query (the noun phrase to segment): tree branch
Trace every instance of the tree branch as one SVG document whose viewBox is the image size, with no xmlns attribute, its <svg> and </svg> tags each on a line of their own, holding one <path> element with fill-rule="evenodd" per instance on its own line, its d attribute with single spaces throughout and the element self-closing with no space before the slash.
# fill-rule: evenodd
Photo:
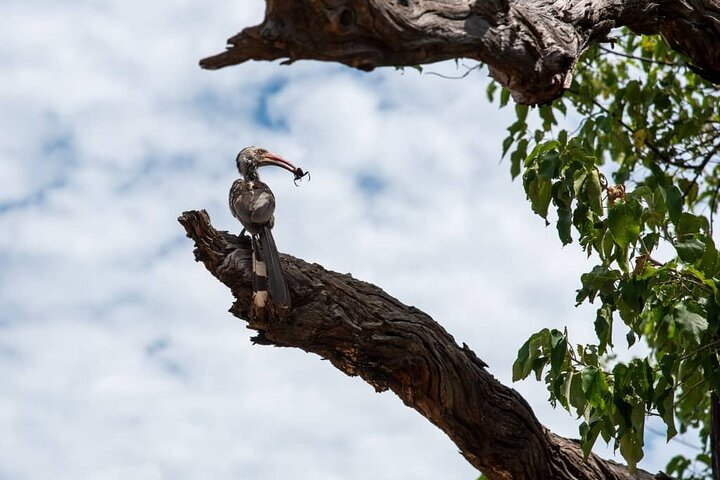
<svg viewBox="0 0 720 480">
<path fill-rule="evenodd" d="M 247 28 L 230 39 L 227 51 L 200 61 L 203 68 L 216 69 L 250 60 L 271 60 L 286 58 L 285 63 L 306 59 L 337 62 L 368 71 L 380 66 L 411 66 L 449 59 L 468 58 L 486 63 L 492 76 L 510 90 L 516 102 L 527 104 L 547 103 L 560 96 L 570 85 L 578 59 L 592 43 L 605 40 L 613 28 L 626 26 L 639 33 L 664 35 L 672 47 L 690 57 L 693 70 L 711 81 L 720 82 L 720 2 L 716 0 L 657 0 L 646 2 L 631 0 L 481 0 L 471 1 L 449 0 L 267 0 L 265 20 L 258 26 Z"/>
<path fill-rule="evenodd" d="M 669 478 L 661 474 L 654 476 L 642 471 L 631 474 L 625 466 L 591 455 L 584 463 L 579 443 L 553 434 L 539 423 L 527 402 L 514 390 L 499 383 L 486 369 L 487 365 L 474 354 L 467 345 L 458 346 L 452 336 L 428 316 L 414 307 L 405 305 L 373 285 L 287 255 L 282 255 L 282 262 L 293 303 L 292 309 L 282 316 L 268 311 L 262 318 L 250 312 L 251 298 L 250 246 L 248 240 L 213 229 L 206 211 L 188 211 L 178 218 L 195 244 L 195 258 L 231 290 L 236 299 L 230 311 L 236 316 L 247 320 L 249 327 L 259 333 L 252 339 L 255 343 L 299 348 L 327 359 L 337 368 L 351 376 L 360 376 L 378 391 L 391 390 L 408 406 L 416 410 L 441 429 L 453 440 L 467 460 L 491 479 L 540 480 L 638 479 Z"/>
<path fill-rule="evenodd" d="M 681 65 L 670 62 L 661 61 L 634 55 L 630 55 L 615 51 L 611 49 L 604 47 L 599 47 L 601 51 L 605 53 L 617 56 L 628 59 L 635 60 L 645 63 L 667 66 L 675 68 L 679 68 L 683 66 Z"/>
</svg>

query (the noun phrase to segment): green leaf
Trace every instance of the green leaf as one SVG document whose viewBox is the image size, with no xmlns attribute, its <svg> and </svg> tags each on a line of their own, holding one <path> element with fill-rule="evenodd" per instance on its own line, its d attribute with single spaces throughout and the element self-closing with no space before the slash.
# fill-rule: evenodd
<svg viewBox="0 0 720 480">
<path fill-rule="evenodd" d="M 668 474 L 676 476 L 678 478 L 682 479 L 686 470 L 690 467 L 691 461 L 682 455 L 677 455 L 670 460 L 667 465 L 665 469 Z"/>
<path fill-rule="evenodd" d="M 581 384 L 581 376 L 577 373 L 573 373 L 569 378 L 569 384 L 567 387 L 569 390 L 569 394 L 568 398 L 570 405 L 575 406 L 579 418 L 585 410 L 587 405 L 586 397 L 582 391 Z"/>
<path fill-rule="evenodd" d="M 527 197 L 531 202 L 532 210 L 547 221 L 547 215 L 550 202 L 551 201 L 552 185 L 550 181 L 541 177 L 535 176 L 536 177 L 530 180 L 526 188 Z"/>
<path fill-rule="evenodd" d="M 598 351 L 600 355 L 604 354 L 608 345 L 612 346 L 612 310 L 610 305 L 605 304 L 597 310 L 596 318 L 594 326 L 596 334 L 600 342 L 598 346 Z"/>
<path fill-rule="evenodd" d="M 642 440 L 642 433 L 644 430 L 645 412 L 644 403 L 639 403 L 634 405 L 631 413 L 631 422 L 632 426 L 635 431 L 640 433 Z"/>
<path fill-rule="evenodd" d="M 567 352 L 567 336 L 558 330 L 553 329 L 550 333 L 551 355 L 551 370 L 555 375 L 559 374 L 564 364 Z"/>
<path fill-rule="evenodd" d="M 572 382 L 575 375 L 574 371 L 570 370 L 564 378 L 563 383 L 561 387 L 561 395 L 558 397 L 561 403 L 566 410 L 570 411 L 570 402 L 572 393 Z"/>
<path fill-rule="evenodd" d="M 558 216 L 558 220 L 556 225 L 559 237 L 563 245 L 566 245 L 572 243 L 571 226 L 572 228 L 572 211 L 568 208 L 558 208 L 557 211 Z"/>
<path fill-rule="evenodd" d="M 528 141 L 528 140 L 524 138 L 519 141 L 517 146 L 515 150 L 511 155 L 511 176 L 513 180 L 519 175 L 521 163 L 525 160 Z"/>
<path fill-rule="evenodd" d="M 620 452 L 624 459 L 627 461 L 630 472 L 634 474 L 637 464 L 644 456 L 642 447 L 643 447 L 642 431 L 632 431 L 627 433 L 620 438 Z"/>
<path fill-rule="evenodd" d="M 584 422 L 580 425 L 579 429 L 581 436 L 581 447 L 586 461 L 598 436 L 600 432 L 602 425 L 598 418 L 591 419 L 589 424 Z"/>
<path fill-rule="evenodd" d="M 605 266 L 595 266 L 591 272 L 586 273 L 581 276 L 581 280 L 583 287 L 579 290 L 575 301 L 579 304 L 587 297 L 592 302 L 598 293 L 610 294 L 615 288 L 615 282 L 622 276 L 618 270 L 611 269 Z"/>
<path fill-rule="evenodd" d="M 633 397 L 629 393 L 621 391 L 618 385 L 616 388 L 616 394 L 613 398 L 613 402 L 615 409 L 614 422 L 624 431 L 630 428 L 632 424 L 632 405 L 625 399 L 633 400 Z"/>
<path fill-rule="evenodd" d="M 658 186 L 654 191 L 653 198 L 653 206 L 652 210 L 656 213 L 661 220 L 663 220 L 667 214 L 666 193 L 664 188 Z"/>
<path fill-rule="evenodd" d="M 609 264 L 611 259 L 614 246 L 614 243 L 612 235 L 610 231 L 606 230 L 603 236 L 601 243 L 601 248 L 599 253 L 605 264 Z"/>
<path fill-rule="evenodd" d="M 544 356 L 540 356 L 534 360 L 531 366 L 531 371 L 535 373 L 536 381 L 540 381 L 542 377 L 543 368 L 544 369 L 548 362 L 548 357 Z"/>
<path fill-rule="evenodd" d="M 692 264 L 703 257 L 706 248 L 705 243 L 697 239 L 691 239 L 678 242 L 675 245 L 678 255 L 684 262 Z"/>
<path fill-rule="evenodd" d="M 494 102 L 494 95 L 498 87 L 498 83 L 494 81 L 490 81 L 486 90 L 487 97 L 490 102 Z"/>
<path fill-rule="evenodd" d="M 510 135 L 504 139 L 502 146 L 502 153 L 501 157 L 505 157 L 505 156 L 513 142 L 514 142 L 514 138 L 513 135 Z"/>
<path fill-rule="evenodd" d="M 587 171 L 583 169 L 579 169 L 574 171 L 573 178 L 573 187 L 575 195 L 580 195 L 581 192 L 588 175 Z"/>
<path fill-rule="evenodd" d="M 667 428 L 666 436 L 667 442 L 677 434 L 674 418 L 674 390 L 671 386 L 663 390 L 662 390 L 655 401 L 659 413 Z"/>
<path fill-rule="evenodd" d="M 698 193 L 698 182 L 691 182 L 690 180 L 680 177 L 677 180 L 678 185 L 682 192 L 687 202 L 693 203 L 697 197 Z"/>
<path fill-rule="evenodd" d="M 593 367 L 589 367 L 582 370 L 581 375 L 581 384 L 583 392 L 587 395 L 593 388 L 597 381 L 597 377 L 599 372 L 597 368 Z"/>
<path fill-rule="evenodd" d="M 508 102 L 510 98 L 510 94 L 509 90 L 503 87 L 500 94 L 500 106 L 501 108 L 507 105 Z"/>
<path fill-rule="evenodd" d="M 720 393 L 720 360 L 717 355 L 711 354 L 709 355 L 702 355 L 701 362 L 705 378 L 713 390 Z"/>
<path fill-rule="evenodd" d="M 697 216 L 683 211 L 680 216 L 676 225 L 676 232 L 679 237 L 683 237 L 692 234 L 698 233 L 702 230 L 709 232 L 709 224 L 707 219 L 702 216 Z"/>
<path fill-rule="evenodd" d="M 683 198 L 682 193 L 676 186 L 673 185 L 665 188 L 665 194 L 666 204 L 671 221 L 675 224 L 677 223 L 680 217 L 682 210 L 682 202 Z"/>
<path fill-rule="evenodd" d="M 699 344 L 703 333 L 708 329 L 708 323 L 707 319 L 696 313 L 689 311 L 684 304 L 681 304 L 675 308 L 674 316 L 675 320 L 682 329 L 688 333 L 695 342 Z"/>
<path fill-rule="evenodd" d="M 624 249 L 637 240 L 640 233 L 642 223 L 641 219 L 642 209 L 641 205 L 635 199 L 631 201 L 620 203 L 609 209 L 608 217 L 608 226 L 617 244 Z"/>
<path fill-rule="evenodd" d="M 638 200 L 645 200 L 649 205 L 653 199 L 653 194 L 652 190 L 649 186 L 645 185 L 641 185 L 631 192 L 627 193 L 627 198 L 630 198 Z"/>
<path fill-rule="evenodd" d="M 537 366 L 536 361 L 541 357 L 543 346 L 549 345 L 550 331 L 546 328 L 531 336 L 518 351 L 518 355 L 513 365 L 513 382 L 527 377 Z"/>
<path fill-rule="evenodd" d="M 642 239 L 642 244 L 647 251 L 647 252 L 651 252 L 654 248 L 655 249 L 658 244 L 660 237 L 660 233 L 654 232 L 644 236 Z"/>
<path fill-rule="evenodd" d="M 598 216 L 602 216 L 604 212 L 603 211 L 602 199 L 603 191 L 598 170 L 594 169 L 588 174 L 585 184 L 585 193 L 586 193 L 588 202 L 593 212 L 595 212 Z"/>
<path fill-rule="evenodd" d="M 708 277 L 714 276 L 717 271 L 718 252 L 716 249 L 713 239 L 708 236 L 704 236 L 702 239 L 705 246 L 705 250 L 699 268 Z"/>
<path fill-rule="evenodd" d="M 712 468 L 712 458 L 709 454 L 701 453 L 696 456 L 696 460 L 704 464 L 708 467 Z"/>
<path fill-rule="evenodd" d="M 567 131 L 565 130 L 561 130 L 558 134 L 558 141 L 563 149 L 567 144 Z M 560 104 L 564 106 L 561 101 Z"/>
<path fill-rule="evenodd" d="M 524 105 L 517 103 L 519 104 L 515 104 L 515 106 L 516 116 L 518 120 L 523 122 L 526 120 L 529 109 L 528 105 Z"/>
<path fill-rule="evenodd" d="M 605 395 L 608 391 L 608 386 L 605 373 L 596 367 L 592 366 L 584 368 L 581 372 L 581 384 L 582 392 L 585 394 L 588 404 L 596 408 L 601 409 L 605 409 Z"/>
<path fill-rule="evenodd" d="M 556 175 L 556 171 L 558 167 L 560 162 L 560 158 L 559 154 L 557 150 L 553 149 L 542 155 L 539 159 L 539 163 L 538 174 L 539 176 L 548 180 L 552 180 Z"/>
<path fill-rule="evenodd" d="M 543 121 L 543 127 L 547 132 L 551 127 L 557 123 L 555 119 L 550 105 L 544 105 L 539 108 L 539 114 Z"/>
</svg>

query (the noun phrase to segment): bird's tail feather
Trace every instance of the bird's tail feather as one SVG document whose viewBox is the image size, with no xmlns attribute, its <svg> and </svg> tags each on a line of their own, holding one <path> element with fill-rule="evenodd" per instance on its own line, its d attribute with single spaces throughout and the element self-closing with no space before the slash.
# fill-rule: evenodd
<svg viewBox="0 0 720 480">
<path fill-rule="evenodd" d="M 268 288 L 267 269 L 262 254 L 259 240 L 254 236 L 252 236 L 252 266 L 253 304 L 258 308 L 264 308 L 268 295 Z"/>
<path fill-rule="evenodd" d="M 274 305 L 282 307 L 289 307 L 291 303 L 289 291 L 285 281 L 280 261 L 279 254 L 272 235 L 271 231 L 268 227 L 264 227 L 259 236 L 263 257 L 267 270 L 267 283 L 270 296 Z"/>
</svg>

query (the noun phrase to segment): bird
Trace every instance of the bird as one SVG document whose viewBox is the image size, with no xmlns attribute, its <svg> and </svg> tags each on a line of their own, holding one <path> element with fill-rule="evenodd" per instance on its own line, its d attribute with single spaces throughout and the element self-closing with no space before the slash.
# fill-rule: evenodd
<svg viewBox="0 0 720 480">
<path fill-rule="evenodd" d="M 236 158 L 237 168 L 241 177 L 233 182 L 229 192 L 229 207 L 234 217 L 238 219 L 243 226 L 241 236 L 246 232 L 250 234 L 252 247 L 253 292 L 252 301 L 254 308 L 260 310 L 266 307 L 269 297 L 273 305 L 282 309 L 288 309 L 291 305 L 290 294 L 283 274 L 278 251 L 271 230 L 274 225 L 275 198 L 269 186 L 261 181 L 259 175 L 259 168 L 265 166 L 276 166 L 286 169 L 295 175 L 295 181 L 308 174 L 283 158 L 263 148 L 252 146 L 241 149 Z"/>
</svg>

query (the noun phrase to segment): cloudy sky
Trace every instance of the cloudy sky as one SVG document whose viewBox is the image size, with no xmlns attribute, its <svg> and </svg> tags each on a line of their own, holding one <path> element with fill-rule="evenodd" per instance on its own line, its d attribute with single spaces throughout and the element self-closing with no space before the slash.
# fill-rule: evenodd
<svg viewBox="0 0 720 480">
<path fill-rule="evenodd" d="M 562 249 L 554 231 L 531 213 L 518 182 L 511 183 L 508 164 L 499 162 L 499 147 L 512 111 L 499 111 L 485 99 L 486 74 L 477 72 L 460 81 L 384 68 L 368 75 L 335 65 L 301 62 L 290 67 L 253 63 L 216 72 L 200 71 L 197 60 L 222 49 L 227 36 L 262 19 L 262 0 L 145 2 L 82 0 L 72 2 L 4 0 L 0 3 L 0 67 L 3 73 L 0 100 L 0 480 L 90 479 L 433 479 L 472 480 L 478 475 L 440 431 L 389 393 L 377 394 L 359 379 L 348 378 L 314 356 L 298 351 L 252 346 L 243 323 L 227 313 L 232 295 L 192 259 L 192 245 L 175 219 L 183 210 L 206 208 L 218 229 L 241 230 L 227 210 L 227 190 L 236 176 L 234 157 L 242 146 L 261 145 L 312 171 L 312 181 L 295 188 L 285 171 L 266 173 L 278 200 L 275 236 L 281 250 L 382 286 L 393 295 L 428 312 L 460 341 L 471 346 L 499 379 L 509 385 L 514 354 L 527 336 L 545 326 L 568 328 L 575 342 L 591 340 L 593 309 L 573 307 L 579 274 L 591 266 L 575 244 Z M 549 408 L 544 386 L 528 380 L 514 386 L 527 397 L 542 422 L 560 434 L 577 437 L 577 424 L 567 413 Z M 649 432 L 645 469 L 658 470 L 681 446 Z M 448 74 L 463 73 L 450 63 L 427 69 Z"/>
</svg>

